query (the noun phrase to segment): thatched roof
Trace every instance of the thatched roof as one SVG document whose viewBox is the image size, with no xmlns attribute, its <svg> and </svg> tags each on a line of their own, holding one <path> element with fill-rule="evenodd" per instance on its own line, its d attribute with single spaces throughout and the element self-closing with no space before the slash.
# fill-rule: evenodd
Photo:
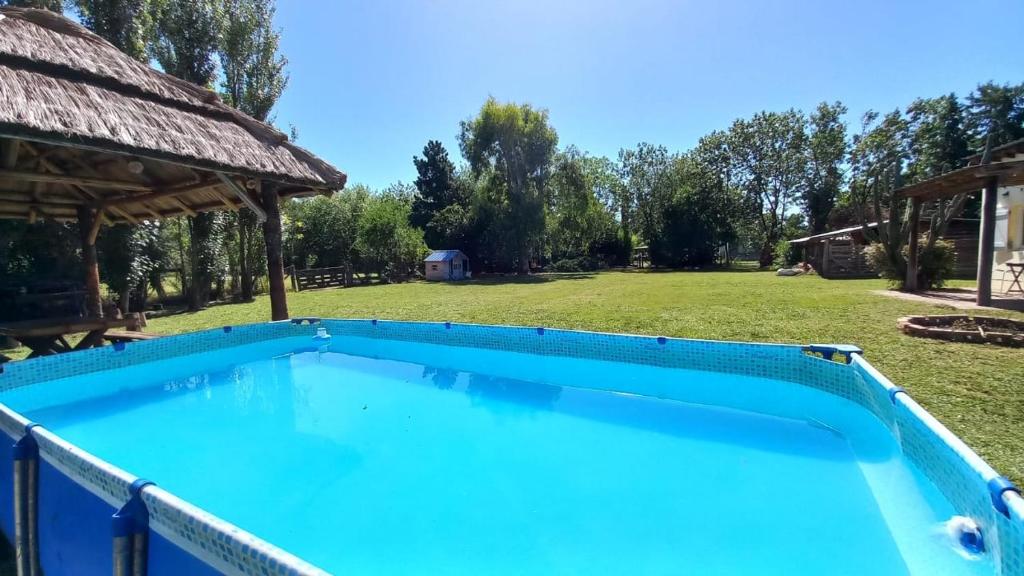
<svg viewBox="0 0 1024 576">
<path fill-rule="evenodd" d="M 90 177 L 111 179 L 115 175 L 134 181 L 130 173 L 109 170 L 98 152 L 121 156 L 145 166 L 139 192 L 158 190 L 165 185 L 180 185 L 218 179 L 206 171 L 225 173 L 243 180 L 261 180 L 279 183 L 290 194 L 341 189 L 347 176 L 309 152 L 289 142 L 284 134 L 225 105 L 215 93 L 167 75 L 131 58 L 76 23 L 49 11 L 0 7 L 0 138 L 32 142 L 33 155 L 16 157 L 19 171 L 34 157 L 42 157 L 58 164 L 45 172 L 83 175 L 72 166 L 86 161 Z M 220 201 L 224 189 L 203 199 L 181 194 L 174 197 L 201 210 Z M 53 147 L 66 147 L 92 155 L 69 158 L 48 151 Z M 0 191 L 10 189 L 0 171 Z M 171 164 L 192 172 L 175 171 L 159 163 Z M 150 206 L 145 212 L 160 212 L 159 206 Z M 164 207 L 181 206 L 168 200 Z M 0 205 L 0 214 L 10 210 Z"/>
</svg>

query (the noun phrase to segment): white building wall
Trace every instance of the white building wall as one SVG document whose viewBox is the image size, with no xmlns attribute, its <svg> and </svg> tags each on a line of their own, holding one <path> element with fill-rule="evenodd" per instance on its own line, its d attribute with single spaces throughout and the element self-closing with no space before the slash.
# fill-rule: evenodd
<svg viewBox="0 0 1024 576">
<path fill-rule="evenodd" d="M 449 270 L 448 272 L 449 262 L 425 262 L 425 276 L 427 280 L 432 280 L 443 281 L 449 279 Z"/>
<path fill-rule="evenodd" d="M 993 267 L 992 287 L 993 295 L 1002 295 L 1010 288 L 1012 276 L 1006 264 L 1008 262 L 1024 262 L 1024 186 L 1000 188 L 997 193 L 995 244 Z"/>
</svg>

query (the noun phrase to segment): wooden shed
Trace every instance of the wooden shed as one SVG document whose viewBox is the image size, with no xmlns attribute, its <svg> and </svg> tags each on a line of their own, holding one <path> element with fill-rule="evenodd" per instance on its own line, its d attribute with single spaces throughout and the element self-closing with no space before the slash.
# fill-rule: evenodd
<svg viewBox="0 0 1024 576">
<path fill-rule="evenodd" d="M 102 224 L 132 223 L 215 210 L 251 209 L 262 223 L 266 245 L 273 320 L 287 318 L 282 263 L 279 199 L 341 190 L 347 178 L 341 171 L 292 143 L 281 132 L 224 104 L 214 92 L 163 73 L 133 59 L 78 24 L 50 11 L 7 7 L 0 8 L 0 218 L 71 220 L 79 223 L 85 272 L 87 314 L 102 317 L 95 239 Z"/>
<path fill-rule="evenodd" d="M 465 254 L 458 250 L 435 250 L 424 259 L 426 280 L 444 281 L 463 280 L 469 277 L 469 262 Z"/>
<path fill-rule="evenodd" d="M 871 243 L 865 238 L 861 225 L 851 227 L 789 241 L 791 245 L 802 247 L 804 261 L 808 262 L 822 277 L 834 279 L 849 278 L 870 278 L 879 275 L 869 266 L 863 250 Z M 978 251 L 978 236 L 979 221 L 975 219 L 954 219 L 950 223 L 943 238 L 953 243 L 956 256 L 954 278 L 973 278 L 977 269 Z M 925 232 L 928 228 L 928 220 L 922 220 L 921 230 Z M 869 223 L 868 228 L 877 227 L 878 223 Z"/>
</svg>

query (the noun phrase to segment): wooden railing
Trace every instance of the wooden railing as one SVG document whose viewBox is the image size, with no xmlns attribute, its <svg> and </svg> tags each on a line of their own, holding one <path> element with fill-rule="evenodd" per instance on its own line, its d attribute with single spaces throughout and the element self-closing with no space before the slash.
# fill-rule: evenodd
<svg viewBox="0 0 1024 576">
<path fill-rule="evenodd" d="M 320 268 L 300 270 L 291 269 L 290 273 L 292 280 L 292 286 L 297 291 L 312 289 L 334 287 L 344 287 L 346 284 L 346 269 L 343 267 L 336 267 L 332 268 Z"/>
</svg>

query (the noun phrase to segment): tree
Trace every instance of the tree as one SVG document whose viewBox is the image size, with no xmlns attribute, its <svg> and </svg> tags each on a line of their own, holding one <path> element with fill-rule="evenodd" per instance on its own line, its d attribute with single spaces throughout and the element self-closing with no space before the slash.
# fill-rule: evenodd
<svg viewBox="0 0 1024 576">
<path fill-rule="evenodd" d="M 730 130 L 730 154 L 733 160 L 738 185 L 745 195 L 752 218 L 759 233 L 761 246 L 759 260 L 761 267 L 767 267 L 773 263 L 776 243 L 781 239 L 783 223 L 788 212 L 802 195 L 806 182 L 806 118 L 794 109 L 783 113 L 764 112 L 757 114 L 750 120 L 736 120 Z"/>
<path fill-rule="evenodd" d="M 466 207 L 467 200 L 459 184 L 455 167 L 441 141 L 430 140 L 423 149 L 423 157 L 414 157 L 413 161 L 418 174 L 415 183 L 416 192 L 413 199 L 410 223 L 414 226 L 425 230 L 425 239 L 429 247 L 441 248 L 449 238 L 442 232 L 449 225 L 430 225 L 432 220 L 442 212 L 453 206 Z M 454 211 L 449 211 L 445 219 L 450 222 Z"/>
<path fill-rule="evenodd" d="M 490 170 L 498 178 L 507 198 L 509 220 L 506 224 L 511 232 L 516 253 L 519 274 L 529 274 L 531 254 L 544 232 L 544 191 L 558 141 L 557 134 L 549 124 L 547 111 L 535 109 L 527 104 L 499 103 L 493 98 L 488 98 L 476 118 L 461 122 L 460 146 L 464 156 L 477 175 Z"/>
<path fill-rule="evenodd" d="M 133 307 L 130 300 L 132 291 L 136 291 L 140 299 L 144 296 L 151 273 L 159 267 L 164 253 L 158 248 L 160 229 L 156 222 L 147 222 L 137 226 L 119 225 L 104 229 L 97 240 L 98 261 L 100 272 L 108 287 L 117 297 L 118 307 L 126 313 Z"/>
<path fill-rule="evenodd" d="M 811 234 L 820 234 L 826 230 L 829 216 L 836 204 L 844 179 L 843 166 L 846 160 L 848 145 L 846 137 L 846 126 L 842 118 L 848 109 L 838 101 L 832 104 L 821 102 L 809 118 L 810 131 L 807 144 L 808 160 L 807 180 L 803 192 L 803 201 Z"/>
<path fill-rule="evenodd" d="M 965 128 L 964 110 L 954 93 L 942 97 L 916 100 L 908 107 L 910 161 L 907 168 L 907 184 L 935 177 L 963 166 L 969 153 L 969 136 Z M 935 245 L 937 240 L 944 234 L 951 220 L 960 215 L 969 198 L 969 194 L 960 194 L 950 198 L 944 198 L 933 202 L 930 211 L 930 223 L 924 250 L 929 252 Z"/>
<path fill-rule="evenodd" d="M 599 256 L 615 256 L 599 253 L 615 236 L 615 225 L 609 212 L 599 201 L 594 191 L 599 184 L 594 179 L 597 174 L 587 170 L 588 158 L 575 147 L 571 146 L 556 156 L 549 185 L 550 195 L 550 213 L 547 218 L 549 242 L 552 260 L 575 259 L 585 258 L 592 261 Z"/>
<path fill-rule="evenodd" d="M 640 144 L 634 149 L 620 150 L 619 155 L 620 178 L 624 189 L 622 196 L 623 205 L 632 204 L 627 210 L 631 224 L 624 228 L 631 232 L 638 232 L 648 244 L 662 233 L 663 224 L 662 217 L 664 209 L 672 195 L 671 171 L 673 158 L 664 146 L 656 146 L 645 142 Z"/>
<path fill-rule="evenodd" d="M 274 106 L 287 86 L 288 76 L 285 70 L 287 60 L 279 54 L 280 32 L 273 28 L 274 6 L 270 0 L 225 0 L 224 11 L 232 16 L 224 23 L 218 47 L 218 51 L 223 72 L 221 88 L 224 102 L 261 122 L 267 121 Z M 237 259 L 240 294 L 242 301 L 251 301 L 253 297 L 254 274 L 263 251 L 262 238 L 256 231 L 257 220 L 251 210 L 242 208 L 233 222 L 237 237 L 238 255 Z"/>
<path fill-rule="evenodd" d="M 155 7 L 154 24 L 154 38 L 150 47 L 152 55 L 166 73 L 200 86 L 210 86 L 215 78 L 216 68 L 216 53 L 223 20 L 223 5 L 221 0 L 192 0 L 188 2 L 171 0 L 158 3 Z"/>
<path fill-rule="evenodd" d="M 427 250 L 421 230 L 412 227 L 409 223 L 414 188 L 398 183 L 382 193 L 370 198 L 359 222 L 356 243 L 366 271 L 376 273 L 382 282 L 389 282 L 407 277 L 415 273 Z"/>
<path fill-rule="evenodd" d="M 971 136 L 973 149 L 979 153 L 983 148 L 991 134 L 991 146 L 998 146 L 1024 137 L 1024 83 L 1016 85 L 1001 85 L 990 82 L 980 85 L 968 95 L 966 103 L 966 127 Z"/>
<path fill-rule="evenodd" d="M 287 86 L 289 78 L 285 70 L 288 61 L 279 53 L 280 32 L 272 27 L 275 10 L 272 0 L 224 0 L 224 11 L 232 16 L 225 21 L 218 46 L 218 51 L 223 72 L 222 89 L 225 102 L 251 117 L 267 123 L 271 111 Z"/>
<path fill-rule="evenodd" d="M 215 78 L 217 48 L 223 20 L 223 6 L 221 0 L 194 0 L 189 2 L 173 1 L 162 2 L 156 7 L 154 19 L 154 39 L 150 51 L 165 72 L 200 86 L 211 86 Z M 189 242 L 188 262 L 190 271 L 186 291 L 190 310 L 196 310 L 205 306 L 209 300 L 211 287 L 216 272 L 223 270 L 224 258 L 222 236 L 224 229 L 222 215 L 215 212 L 206 212 L 188 218 Z"/>
<path fill-rule="evenodd" d="M 877 112 L 868 112 L 863 116 L 861 133 L 854 137 L 850 158 L 851 168 L 850 195 L 866 239 L 880 244 L 888 263 L 886 268 L 894 271 L 899 278 L 905 277 L 906 260 L 902 249 L 909 235 L 908 209 L 906 199 L 899 196 L 896 191 L 902 186 L 904 162 L 909 155 L 910 128 L 908 122 L 898 109 L 886 115 L 879 122 Z M 872 228 L 867 224 L 877 220 L 877 225 Z"/>
<path fill-rule="evenodd" d="M 346 284 L 351 283 L 353 269 L 358 265 L 359 257 L 356 245 L 360 221 L 372 194 L 366 186 L 356 185 L 346 188 L 330 197 L 318 196 L 310 199 L 298 200 L 286 204 L 287 222 L 286 228 L 288 261 L 301 268 L 312 267 L 346 267 Z"/>
<path fill-rule="evenodd" d="M 152 0 L 68 0 L 73 3 L 83 24 L 89 29 L 109 42 L 136 60 L 147 61 L 147 48 L 153 33 Z"/>
</svg>

